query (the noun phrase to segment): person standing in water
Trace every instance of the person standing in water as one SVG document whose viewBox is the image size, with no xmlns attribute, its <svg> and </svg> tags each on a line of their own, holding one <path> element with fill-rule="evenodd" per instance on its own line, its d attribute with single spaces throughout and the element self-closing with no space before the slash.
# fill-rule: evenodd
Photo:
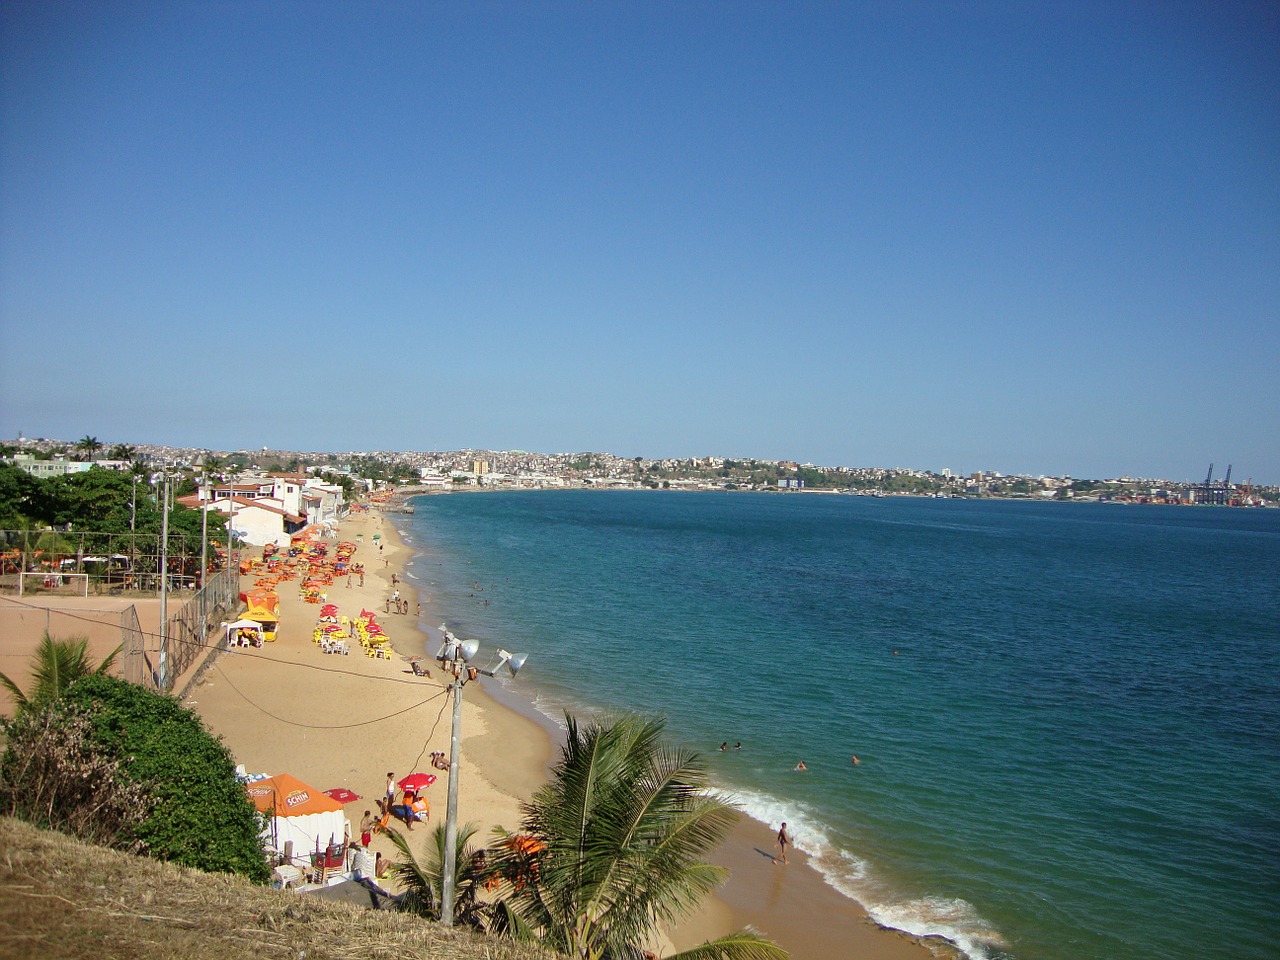
<svg viewBox="0 0 1280 960">
<path fill-rule="evenodd" d="M 774 858 L 774 864 L 780 862 L 784 864 L 788 863 L 786 851 L 788 846 L 791 845 L 791 839 L 787 831 L 787 823 L 783 821 L 777 835 L 777 844 L 780 848 L 780 856 Z"/>
</svg>

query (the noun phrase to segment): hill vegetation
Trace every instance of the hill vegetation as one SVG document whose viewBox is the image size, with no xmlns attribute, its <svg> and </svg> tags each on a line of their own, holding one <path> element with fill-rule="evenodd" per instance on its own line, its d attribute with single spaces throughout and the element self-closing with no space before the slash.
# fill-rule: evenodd
<svg viewBox="0 0 1280 960">
<path fill-rule="evenodd" d="M 266 888 L 231 874 L 214 874 L 95 846 L 5 816 L 0 821 L 0 957 L 21 957 L 33 960 L 149 960 L 216 957 L 220 960 L 334 960 L 359 957 L 363 960 L 554 960 L 554 955 L 537 945 L 477 935 L 465 929 L 427 923 L 410 914 L 374 910 Z"/>
</svg>

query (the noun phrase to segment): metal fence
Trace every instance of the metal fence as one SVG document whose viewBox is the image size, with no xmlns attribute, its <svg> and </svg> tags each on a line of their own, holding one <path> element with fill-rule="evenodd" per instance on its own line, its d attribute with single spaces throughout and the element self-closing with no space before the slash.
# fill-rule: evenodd
<svg viewBox="0 0 1280 960">
<path fill-rule="evenodd" d="M 208 583 L 168 621 L 168 628 L 165 632 L 165 643 L 161 687 L 166 692 L 172 691 L 174 682 L 207 650 L 208 639 L 212 631 L 239 608 L 239 577 L 233 573 L 223 571 L 209 579 Z M 221 644 L 223 637 L 217 636 L 213 645 Z"/>
<path fill-rule="evenodd" d="M 182 605 L 173 616 L 168 617 L 163 631 L 152 633 L 144 632 L 133 604 L 122 610 L 77 606 L 61 609 L 55 606 L 39 606 L 18 600 L 0 603 L 0 640 L 12 637 L 34 638 L 45 632 L 56 639 L 84 635 L 93 648 L 108 651 L 118 642 L 121 647 L 116 669 L 125 680 L 165 693 L 173 692 L 177 680 L 202 657 L 222 647 L 224 639 L 218 627 L 240 609 L 238 572 L 220 571 Z"/>
<path fill-rule="evenodd" d="M 222 571 L 209 579 L 206 586 L 185 602 L 175 614 L 167 618 L 162 634 L 146 634 L 140 628 L 135 614 L 129 624 L 122 618 L 122 640 L 124 644 L 124 675 L 126 679 L 164 693 L 172 692 L 178 679 L 204 655 L 221 646 L 223 638 L 214 631 L 239 608 L 239 576 L 233 572 Z"/>
<path fill-rule="evenodd" d="M 154 687 L 151 679 L 154 675 L 155 670 L 147 655 L 146 637 L 139 622 L 135 607 L 129 606 L 120 614 L 120 624 L 122 651 L 120 660 L 122 676 L 127 682 Z"/>
<path fill-rule="evenodd" d="M 39 530 L 0 530 L 0 593 L 17 592 L 17 574 L 24 572 L 83 573 L 89 575 L 89 594 L 128 595 L 134 593 L 151 597 L 160 591 L 162 580 L 162 537 L 158 534 Z M 201 556 L 206 553 L 210 565 L 221 565 L 221 560 L 212 544 L 206 547 L 201 539 L 170 532 L 167 541 L 167 569 L 170 589 L 195 589 L 200 583 Z"/>
</svg>

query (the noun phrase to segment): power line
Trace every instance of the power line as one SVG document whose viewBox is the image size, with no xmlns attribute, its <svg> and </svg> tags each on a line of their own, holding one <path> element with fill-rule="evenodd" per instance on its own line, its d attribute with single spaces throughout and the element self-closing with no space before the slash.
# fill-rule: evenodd
<svg viewBox="0 0 1280 960">
<path fill-rule="evenodd" d="M 350 729 L 380 723 L 409 712 L 432 701 L 448 693 L 448 687 L 428 698 L 387 715 L 370 720 L 347 724 L 321 725 L 302 723 L 290 720 L 273 713 L 260 705 L 238 688 L 221 667 L 217 665 L 218 673 L 236 693 L 252 706 L 273 719 L 285 724 L 306 729 L 327 730 Z"/>
<path fill-rule="evenodd" d="M 371 675 L 298 661 L 278 659 L 260 653 L 255 659 L 288 667 L 297 667 L 315 671 L 362 678 L 379 682 L 418 685 L 417 680 L 412 680 Z M 117 621 L 99 619 L 78 615 L 68 611 L 55 610 L 59 615 L 76 621 L 118 629 L 120 625 Z M 218 643 L 212 643 L 187 640 L 169 635 L 168 640 L 174 643 L 207 650 L 220 648 Z M 34 611 L 44 611 L 52 609 L 5 597 L 5 602 Z M 158 632 L 138 630 L 142 636 L 158 639 L 162 638 Z"/>
</svg>

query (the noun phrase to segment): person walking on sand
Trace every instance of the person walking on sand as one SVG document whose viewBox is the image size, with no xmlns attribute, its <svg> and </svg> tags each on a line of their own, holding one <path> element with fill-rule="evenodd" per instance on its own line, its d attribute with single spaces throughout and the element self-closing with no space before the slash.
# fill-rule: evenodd
<svg viewBox="0 0 1280 960">
<path fill-rule="evenodd" d="M 361 837 L 361 845 L 367 848 L 371 842 L 374 821 L 370 810 L 365 810 L 360 823 Z"/>
<path fill-rule="evenodd" d="M 784 820 L 778 832 L 776 843 L 780 849 L 780 856 L 773 859 L 775 864 L 781 862 L 783 865 L 788 863 L 786 851 L 788 846 L 791 845 L 791 839 L 787 831 L 787 824 Z"/>
<path fill-rule="evenodd" d="M 393 772 L 387 772 L 387 782 L 385 792 L 385 809 L 389 812 L 395 801 L 396 787 Z"/>
</svg>

